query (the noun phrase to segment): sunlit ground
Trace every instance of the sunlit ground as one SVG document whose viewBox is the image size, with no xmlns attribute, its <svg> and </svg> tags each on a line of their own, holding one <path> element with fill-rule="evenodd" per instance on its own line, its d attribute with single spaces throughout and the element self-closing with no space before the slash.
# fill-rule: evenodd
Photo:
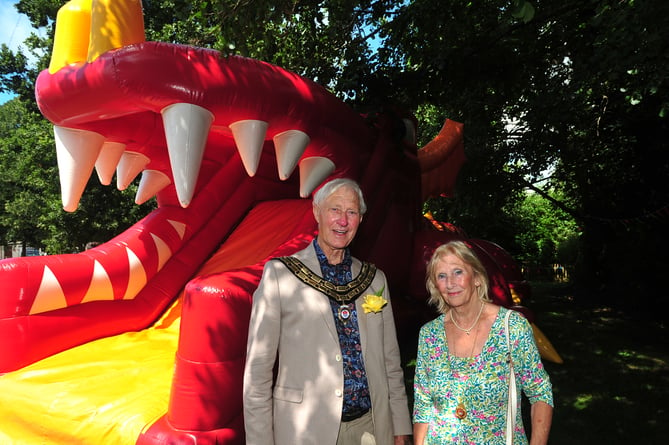
<svg viewBox="0 0 669 445">
<path fill-rule="evenodd" d="M 633 316 L 600 304 L 588 304 L 584 295 L 574 296 L 568 285 L 548 285 L 535 283 L 533 300 L 527 303 L 537 314 L 537 323 L 563 357 L 564 364 L 545 363 L 553 381 L 556 406 L 550 443 L 575 445 L 582 444 L 669 444 L 669 342 L 667 324 L 646 316 Z"/>
</svg>

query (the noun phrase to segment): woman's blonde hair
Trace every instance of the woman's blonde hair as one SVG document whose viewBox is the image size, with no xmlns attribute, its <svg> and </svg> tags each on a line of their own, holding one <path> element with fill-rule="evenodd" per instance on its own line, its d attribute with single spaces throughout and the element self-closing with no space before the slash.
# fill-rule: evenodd
<svg viewBox="0 0 669 445">
<path fill-rule="evenodd" d="M 436 286 L 436 281 L 435 270 L 439 261 L 447 255 L 452 254 L 471 267 L 473 272 L 474 278 L 481 282 L 477 288 L 478 296 L 481 301 L 490 302 L 491 300 L 488 295 L 489 287 L 489 281 L 487 271 L 473 250 L 464 241 L 451 241 L 436 248 L 427 266 L 426 273 L 426 287 L 429 294 L 428 303 L 436 307 L 438 311 L 442 314 L 446 313 L 450 308 Z"/>
</svg>

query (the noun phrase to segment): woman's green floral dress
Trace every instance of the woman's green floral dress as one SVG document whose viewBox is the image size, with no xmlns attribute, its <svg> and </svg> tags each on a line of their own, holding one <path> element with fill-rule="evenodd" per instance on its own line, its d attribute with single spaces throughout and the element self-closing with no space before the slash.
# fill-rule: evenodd
<svg viewBox="0 0 669 445">
<path fill-rule="evenodd" d="M 505 444 L 505 435 L 509 370 L 504 323 L 506 308 L 500 308 L 481 353 L 471 359 L 449 356 L 444 326 L 445 315 L 441 316 L 425 324 L 420 330 L 414 388 L 415 400 L 413 416 L 415 423 L 427 423 L 428 427 L 425 444 L 455 444 L 482 445 Z M 514 445 L 524 445 L 528 443 L 522 422 L 520 407 L 521 391 L 529 398 L 530 402 L 543 401 L 553 406 L 552 385 L 542 363 L 535 343 L 531 326 L 525 318 L 517 312 L 512 312 L 509 322 L 512 355 L 518 390 L 518 407 L 514 437 Z M 463 402 L 467 415 L 462 419 L 456 417 L 455 412 L 459 404 Z"/>
</svg>

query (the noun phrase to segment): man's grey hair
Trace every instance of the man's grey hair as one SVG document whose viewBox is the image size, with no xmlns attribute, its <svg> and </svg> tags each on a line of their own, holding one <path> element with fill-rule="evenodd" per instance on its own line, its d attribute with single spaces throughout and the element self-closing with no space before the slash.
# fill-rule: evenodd
<svg viewBox="0 0 669 445">
<path fill-rule="evenodd" d="M 359 201 L 359 210 L 361 215 L 365 215 L 367 208 L 361 188 L 357 182 L 348 178 L 338 178 L 330 181 L 325 184 L 314 194 L 313 202 L 317 207 L 332 194 L 342 187 L 348 188 L 357 194 Z"/>
</svg>

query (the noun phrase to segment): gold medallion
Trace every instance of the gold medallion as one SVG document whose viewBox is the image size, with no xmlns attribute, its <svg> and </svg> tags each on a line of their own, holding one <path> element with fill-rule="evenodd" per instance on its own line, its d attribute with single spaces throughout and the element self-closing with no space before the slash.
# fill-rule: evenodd
<svg viewBox="0 0 669 445">
<path fill-rule="evenodd" d="M 345 324 L 349 319 L 351 316 L 351 308 L 347 305 L 341 305 L 338 310 L 338 316 L 341 322 Z"/>
<path fill-rule="evenodd" d="M 455 410 L 455 417 L 461 420 L 467 417 L 467 412 L 463 403 L 461 401 L 457 406 Z"/>
</svg>

